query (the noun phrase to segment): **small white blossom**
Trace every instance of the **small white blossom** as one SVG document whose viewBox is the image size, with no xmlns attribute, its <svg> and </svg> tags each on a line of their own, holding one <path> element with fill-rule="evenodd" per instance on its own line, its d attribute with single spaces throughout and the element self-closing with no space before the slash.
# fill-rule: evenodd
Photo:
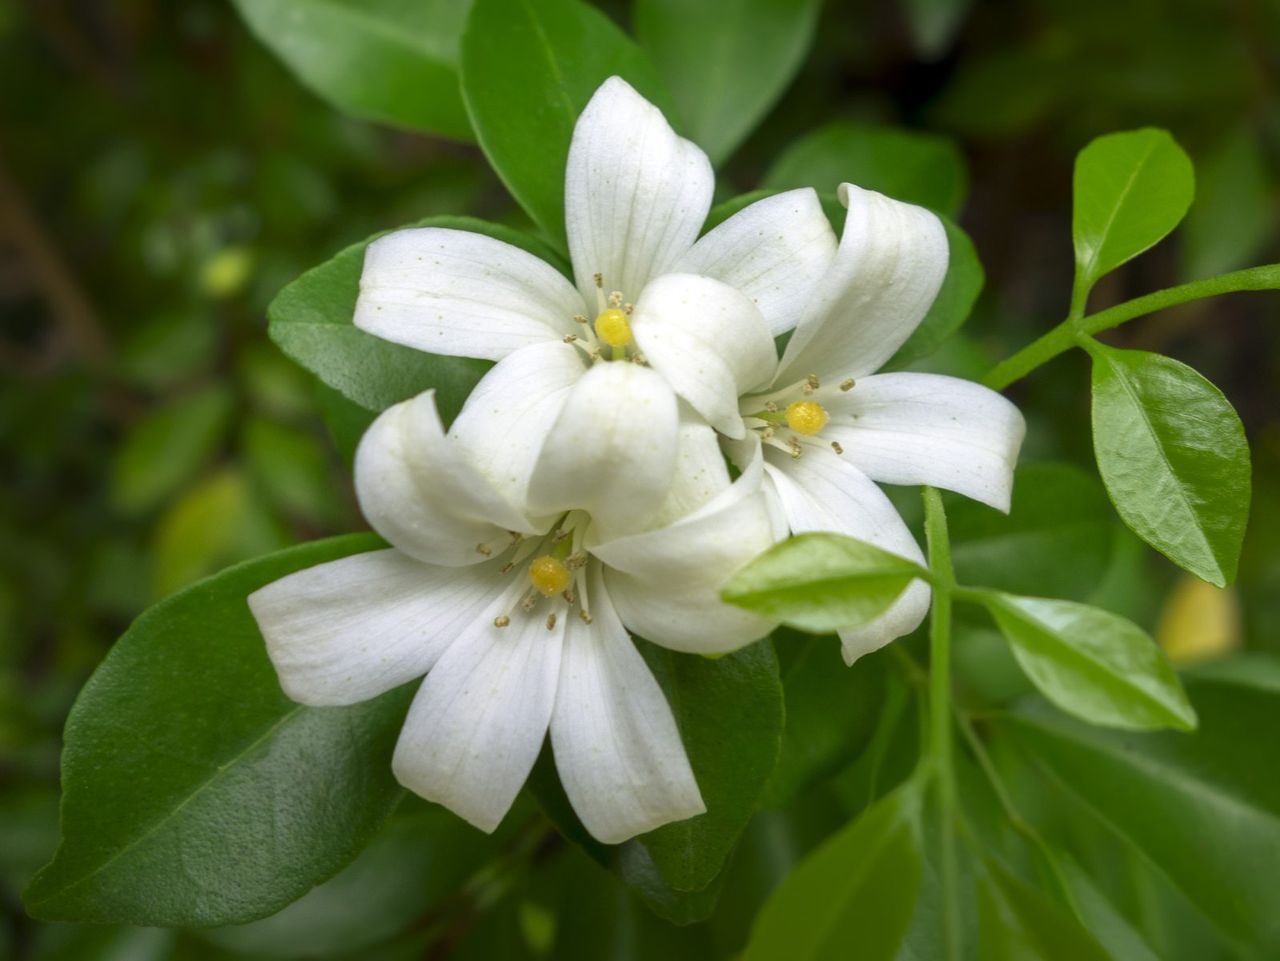
<svg viewBox="0 0 1280 961">
<path fill-rule="evenodd" d="M 917 543 L 888 498 L 875 483 L 929 485 L 958 492 L 1003 511 L 1008 511 L 1014 468 L 1026 426 L 1016 407 L 998 394 L 972 382 L 945 376 L 912 372 L 874 373 L 897 351 L 925 317 L 945 277 L 948 259 L 947 239 L 939 219 L 928 211 L 845 183 L 838 193 L 849 214 L 835 259 L 815 291 L 766 387 L 742 397 L 739 407 L 749 436 L 735 447 L 734 455 L 749 463 L 764 446 L 767 493 L 776 500 L 792 532 L 827 531 L 850 535 L 915 561 L 924 562 Z M 864 627 L 840 632 L 847 663 L 917 628 L 929 608 L 929 587 L 917 580 L 885 615 Z"/>
</svg>

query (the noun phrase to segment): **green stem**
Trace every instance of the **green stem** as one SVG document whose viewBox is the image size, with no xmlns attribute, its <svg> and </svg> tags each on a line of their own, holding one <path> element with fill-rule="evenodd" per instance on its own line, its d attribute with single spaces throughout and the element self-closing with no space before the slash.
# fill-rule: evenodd
<svg viewBox="0 0 1280 961">
<path fill-rule="evenodd" d="M 1158 291 L 1112 307 L 1089 316 L 1070 316 L 1051 330 L 989 371 L 981 381 L 985 386 L 999 391 L 1024 377 L 1053 358 L 1077 345 L 1080 335 L 1092 335 L 1118 326 L 1130 320 L 1170 307 L 1200 299 L 1240 291 L 1280 289 L 1280 264 L 1272 264 L 1238 271 Z M 1073 311 L 1083 312 L 1083 304 L 1079 295 L 1073 295 Z"/>
<path fill-rule="evenodd" d="M 935 488 L 925 487 L 923 493 L 929 565 L 933 576 L 933 595 L 930 626 L 930 718 L 932 728 L 928 751 L 937 777 L 939 812 L 939 835 L 943 892 L 943 922 L 948 961 L 958 961 L 961 945 L 955 829 L 957 798 L 953 759 L 950 658 L 952 597 L 955 581 L 950 551 L 946 517 L 940 493 Z"/>
</svg>

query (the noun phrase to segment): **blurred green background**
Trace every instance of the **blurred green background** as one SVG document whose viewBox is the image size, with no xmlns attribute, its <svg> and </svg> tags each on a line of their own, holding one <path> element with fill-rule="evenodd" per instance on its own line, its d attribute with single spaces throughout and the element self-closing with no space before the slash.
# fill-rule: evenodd
<svg viewBox="0 0 1280 961">
<path fill-rule="evenodd" d="M 319 411 L 341 402 L 284 358 L 265 337 L 265 307 L 275 292 L 305 269 L 370 233 L 435 213 L 462 213 L 528 226 L 475 148 L 353 121 L 313 97 L 250 36 L 229 5 L 208 0 L 0 1 L 0 650 L 0 958 L 167 958 L 175 936 L 41 926 L 23 918 L 18 892 L 55 845 L 60 727 L 78 687 L 129 621 L 155 599 L 232 562 L 306 539 L 360 527 L 346 469 L 326 434 Z M 986 265 L 989 285 L 964 333 L 921 366 L 975 375 L 1064 316 L 1071 283 L 1070 197 L 1072 157 L 1092 136 L 1147 124 L 1168 127 L 1196 161 L 1199 199 L 1174 239 L 1103 281 L 1093 308 L 1178 282 L 1280 257 L 1280 4 L 1258 0 L 1093 0 L 828 2 L 811 56 L 783 100 L 723 171 L 723 196 L 752 189 L 789 142 L 832 119 L 878 120 L 954 137 L 970 164 L 970 195 L 961 217 Z M 1241 618 L 1227 642 L 1280 651 L 1280 296 L 1235 294 L 1136 322 L 1109 339 L 1179 357 L 1221 386 L 1240 412 L 1253 447 L 1255 498 L 1238 588 L 1226 596 L 1199 593 L 1170 617 Z M 1066 356 L 1012 391 L 1029 416 L 1027 459 L 1066 459 L 1091 470 L 1086 363 Z M 1169 565 L 1150 553 L 1128 598 L 1148 627 L 1156 627 L 1176 579 Z M 599 4 L 623 21 L 624 5 Z"/>
</svg>

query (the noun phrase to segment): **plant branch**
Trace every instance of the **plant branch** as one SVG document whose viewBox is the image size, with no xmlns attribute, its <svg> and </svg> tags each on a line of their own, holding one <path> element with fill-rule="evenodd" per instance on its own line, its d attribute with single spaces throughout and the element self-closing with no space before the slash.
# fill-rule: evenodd
<svg viewBox="0 0 1280 961">
<path fill-rule="evenodd" d="M 957 796 L 953 759 L 950 656 L 952 596 L 955 580 L 950 551 L 946 517 L 940 493 L 935 488 L 925 487 L 923 491 L 928 558 L 934 586 L 930 625 L 930 717 L 932 729 L 929 744 L 930 759 L 937 778 L 939 804 L 944 936 L 949 961 L 958 961 L 961 945 L 955 827 Z"/>
<path fill-rule="evenodd" d="M 982 384 L 998 391 L 1021 379 L 1053 358 L 1077 345 L 1082 335 L 1089 336 L 1114 328 L 1130 320 L 1164 309 L 1192 301 L 1234 292 L 1280 289 L 1280 264 L 1271 264 L 1238 271 L 1157 291 L 1085 317 L 1070 316 L 1051 330 L 996 366 L 983 377 Z M 1073 311 L 1083 307 L 1073 299 Z"/>
</svg>

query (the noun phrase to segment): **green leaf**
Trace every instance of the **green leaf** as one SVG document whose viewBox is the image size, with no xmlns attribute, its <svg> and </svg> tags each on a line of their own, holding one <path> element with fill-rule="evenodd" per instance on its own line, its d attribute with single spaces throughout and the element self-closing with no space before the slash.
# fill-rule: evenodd
<svg viewBox="0 0 1280 961">
<path fill-rule="evenodd" d="M 27 909 L 39 919 L 146 925 L 215 925 L 245 922 L 273 913 L 337 871 L 363 846 L 402 795 L 390 772 L 389 759 L 411 688 L 350 708 L 308 708 L 289 701 L 282 692 L 244 598 L 253 591 L 289 573 L 376 547 L 376 537 L 356 535 L 312 543 L 240 565 L 166 600 L 142 615 L 116 644 L 80 694 L 67 722 L 62 767 L 61 844 L 52 862 L 37 875 L 24 894 Z"/>
<path fill-rule="evenodd" d="M 1108 731 L 1073 721 L 1037 705 L 1027 705 L 999 725 L 1052 776 L 1057 789 L 1083 803 L 1105 824 L 1139 848 L 1228 938 L 1256 947 L 1263 957 L 1280 956 L 1280 888 L 1259 881 L 1270 876 L 1280 859 L 1280 748 L 1269 734 L 1280 711 L 1280 661 L 1257 655 L 1237 662 L 1231 670 L 1213 670 L 1187 676 L 1188 690 L 1201 722 L 1195 735 L 1164 733 L 1140 735 Z"/>
<path fill-rule="evenodd" d="M 285 62 L 305 86 L 343 111 L 369 119 L 468 141 L 473 137 L 461 98 L 457 69 L 459 38 L 470 0 L 419 0 L 410 4 L 399 0 L 235 0 L 235 5 L 255 36 Z"/>
<path fill-rule="evenodd" d="M 348 247 L 330 260 L 310 270 L 281 291 L 268 307 L 270 337 L 286 355 L 319 377 L 321 381 L 368 410 L 379 411 L 435 387 L 437 404 L 446 423 L 457 413 L 470 390 L 491 365 L 483 360 L 435 355 L 386 341 L 357 329 L 352 322 L 365 249 L 381 233 Z M 538 241 L 518 231 L 471 218 L 442 216 L 419 221 L 407 227 L 429 226 L 474 231 L 514 245 L 563 267 L 556 255 Z"/>
<path fill-rule="evenodd" d="M 1059 908 L 1042 893 L 1020 879 L 994 860 L 988 859 L 984 862 L 985 870 L 978 883 L 979 929 L 979 956 L 985 961 L 1112 961 L 1111 957 L 1076 919 Z"/>
<path fill-rule="evenodd" d="M 1166 356 L 1091 344 L 1093 361 L 1092 412 L 1094 449 L 1102 479 L 1121 518 L 1141 538 L 1186 570 L 1220 587 L 1234 581 L 1249 508 L 1251 485 L 1249 449 L 1241 421 L 1221 391 L 1191 368 Z"/>
<path fill-rule="evenodd" d="M 985 284 L 985 273 L 973 244 L 965 231 L 947 217 L 941 217 L 949 245 L 949 259 L 946 275 L 934 301 L 922 322 L 886 364 L 887 368 L 900 368 L 933 353 L 958 330 L 969 316 Z"/>
<path fill-rule="evenodd" d="M 672 708 L 707 810 L 696 817 L 662 827 L 639 838 L 666 883 L 679 892 L 705 889 L 720 872 L 755 809 L 778 759 L 783 725 L 783 696 L 776 657 L 771 645 L 765 641 L 715 659 L 677 653 L 649 644 L 642 649 Z"/>
<path fill-rule="evenodd" d="M 767 617 L 817 634 L 866 624 L 887 610 L 915 578 L 928 576 L 917 564 L 853 538 L 827 533 L 804 533 L 775 544 L 736 573 L 722 591 L 723 600 Z"/>
<path fill-rule="evenodd" d="M 1098 887 L 1096 883 L 1075 860 L 1068 855 L 1057 853 L 1056 863 L 1073 897 L 1082 921 L 1102 945 L 1116 958 L 1125 961 L 1161 961 L 1142 936 Z"/>
<path fill-rule="evenodd" d="M 1191 730 L 1197 720 L 1172 668 L 1154 641 L 1138 625 L 1107 611 L 1070 601 L 1022 597 L 982 590 L 977 596 L 991 613 L 1025 672 L 1048 699 L 1064 710 L 1094 724 L 1137 729 L 1168 727 Z"/>
<path fill-rule="evenodd" d="M 762 803 L 768 807 L 784 807 L 823 778 L 852 762 L 872 739 L 889 682 L 882 658 L 871 654 L 848 668 L 841 660 L 840 645 L 834 638 L 808 636 L 782 628 L 774 634 L 774 643 L 782 669 L 786 720 L 781 752 Z"/>
<path fill-rule="evenodd" d="M 790 83 L 811 45 L 821 0 L 636 0 L 633 11 L 636 35 L 671 91 L 690 138 L 703 147 L 716 165 L 731 155 Z"/>
<path fill-rule="evenodd" d="M 211 386 L 157 407 L 136 423 L 126 435 L 112 465 L 111 498 L 116 507 L 127 512 L 139 512 L 154 507 L 192 478 L 211 457 L 225 433 L 232 408 L 232 395 L 225 386 Z"/>
<path fill-rule="evenodd" d="M 1188 210 L 1195 192 L 1193 167 L 1190 160 L 1168 132 L 1150 127 L 1105 135 L 1094 140 L 1077 155 L 1073 183 L 1073 235 L 1077 273 L 1076 284 L 1082 298 L 1098 279 L 1157 243 L 1177 226 Z"/>
<path fill-rule="evenodd" d="M 917 783 L 913 782 L 876 803 L 854 822 L 836 834 L 799 865 L 774 892 L 756 919 L 743 961 L 820 961 L 835 961 L 849 958 L 851 945 L 856 945 L 858 961 L 893 960 L 911 922 L 921 881 L 922 865 L 919 813 L 921 800 Z"/>
<path fill-rule="evenodd" d="M 1036 463 L 1020 466 L 1015 474 L 1011 508 L 1007 514 L 968 499 L 958 499 L 948 505 L 948 521 L 952 539 L 952 559 L 960 583 L 977 584 L 1014 593 L 1048 592 L 1074 600 L 1085 600 L 1097 588 L 1106 571 L 1113 545 L 1113 532 L 1120 530 L 1101 485 L 1092 477 L 1072 465 L 1057 463 Z"/>
<path fill-rule="evenodd" d="M 577 118 L 600 84 L 613 75 L 621 76 L 652 102 L 667 107 L 655 71 L 642 52 L 606 15 L 578 0 L 475 0 L 462 40 L 462 84 L 466 104 L 481 147 L 512 195 L 559 247 L 565 247 L 564 182 L 569 145 Z"/>
<path fill-rule="evenodd" d="M 810 185 L 821 192 L 834 192 L 841 183 L 847 182 L 955 217 L 963 204 L 968 188 L 968 172 L 963 156 L 952 140 L 938 135 L 878 124 L 838 121 L 818 129 L 792 144 L 777 160 L 760 186 L 778 191 Z"/>
<path fill-rule="evenodd" d="M 935 60 L 941 57 L 953 43 L 955 35 L 968 15 L 972 0 L 906 0 L 905 11 L 910 28 L 914 47 L 922 59 Z"/>
<path fill-rule="evenodd" d="M 210 929 L 199 933 L 210 941 L 234 952 L 276 958 L 311 958 L 358 951 L 387 940 L 412 926 L 414 921 L 441 904 L 501 850 L 501 840 L 474 829 L 443 808 L 413 800 L 393 816 L 356 859 L 341 872 L 274 915 L 245 925 Z"/>
</svg>

